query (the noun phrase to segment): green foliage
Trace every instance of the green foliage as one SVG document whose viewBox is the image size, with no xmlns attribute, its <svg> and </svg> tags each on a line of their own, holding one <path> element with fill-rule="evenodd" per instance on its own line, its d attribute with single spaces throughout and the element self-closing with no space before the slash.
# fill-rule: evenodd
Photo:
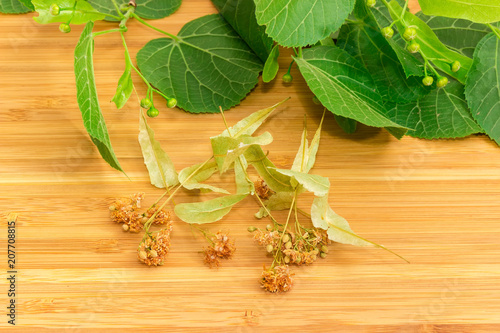
<svg viewBox="0 0 500 333">
<path fill-rule="evenodd" d="M 178 106 L 193 113 L 212 112 L 218 112 L 220 107 L 225 110 L 239 103 L 257 83 L 259 73 L 262 69 L 262 64 L 260 60 L 224 19 L 217 15 L 208 15 L 187 23 L 180 31 L 177 39 L 167 38 L 156 39 L 149 42 L 138 53 L 137 60 L 139 68 L 147 80 L 166 95 L 175 97 L 178 102 Z"/>
<path fill-rule="evenodd" d="M 0 0 L 0 13 L 13 14 L 20 14 L 30 12 L 34 10 L 34 8 L 30 1 L 24 0 Z"/>
<path fill-rule="evenodd" d="M 228 191 L 211 185 L 202 183 L 204 181 L 210 178 L 217 170 L 217 165 L 215 161 L 210 161 L 212 162 L 207 163 L 202 166 L 202 163 L 191 166 L 184 169 L 180 171 L 178 178 L 180 183 L 182 183 L 185 188 L 189 190 L 199 189 L 203 192 L 207 192 L 211 191 L 219 193 L 229 194 Z M 189 179 L 188 178 L 191 174 L 201 166 L 202 167 L 194 176 Z"/>
<path fill-rule="evenodd" d="M 93 22 L 88 22 L 83 30 L 79 41 L 76 46 L 74 54 L 75 58 L 74 65 L 76 80 L 77 99 L 83 119 L 84 125 L 92 140 L 97 147 L 103 159 L 107 162 L 114 168 L 120 171 L 123 171 L 116 157 L 111 145 L 106 125 L 100 107 L 95 82 L 93 62 L 93 49 L 94 43 L 92 31 L 94 24 Z"/>
<path fill-rule="evenodd" d="M 325 107 L 335 114 L 356 120 L 368 125 L 378 127 L 404 127 L 394 122 L 389 118 L 381 96 L 376 91 L 376 87 L 370 74 L 362 65 L 346 52 L 337 47 L 327 46 L 317 46 L 303 51 L 303 58 L 294 58 L 309 87 Z"/>
<path fill-rule="evenodd" d="M 424 22 L 414 15 L 408 12 L 405 12 L 404 17 L 406 24 L 411 25 L 417 32 L 417 37 L 413 40 L 418 43 L 423 54 L 438 68 L 445 73 L 464 83 L 466 75 L 471 65 L 472 61 L 471 59 L 449 49 L 441 42 L 433 31 Z M 390 2 L 389 7 L 390 13 L 393 19 L 398 19 L 403 9 L 401 7 L 395 0 Z M 462 64 L 462 68 L 457 72 L 453 72 L 450 67 L 450 64 L 457 59 Z M 396 25 L 400 33 L 403 33 L 405 29 L 401 22 L 397 22 Z"/>
<path fill-rule="evenodd" d="M 178 177 L 174 165 L 168 155 L 162 148 L 159 142 L 155 138 L 154 132 L 148 125 L 146 119 L 141 111 L 140 113 L 139 132 L 138 140 L 141 147 L 142 153 L 144 158 L 144 162 L 148 170 L 150 178 L 151 184 L 159 188 L 166 188 L 178 184 Z"/>
<path fill-rule="evenodd" d="M 407 133 L 411 136 L 428 139 L 463 137 L 474 133 L 481 132 L 480 128 L 475 122 L 467 106 L 464 94 L 464 86 L 454 80 L 444 88 L 440 89 L 433 89 L 430 94 L 414 103 L 395 105 L 390 112 L 392 118 L 410 128 L 415 128 Z"/>
<path fill-rule="evenodd" d="M 127 58 L 125 70 L 124 71 L 118 82 L 117 89 L 115 94 L 112 100 L 115 104 L 118 109 L 121 109 L 126 103 L 131 95 L 133 88 L 133 84 L 131 74 L 132 67 Z"/>
<path fill-rule="evenodd" d="M 265 34 L 265 27 L 259 25 L 256 20 L 255 13 L 255 5 L 253 0 L 212 0 L 212 1 L 220 13 L 238 34 L 250 47 L 261 60 L 263 63 L 267 60 L 273 46 L 273 40 Z"/>
<path fill-rule="evenodd" d="M 33 18 L 37 23 L 45 24 L 58 22 L 63 23 L 71 22 L 71 24 L 87 24 L 85 23 L 104 19 L 105 15 L 96 11 L 87 1 L 67 0 L 31 0 L 39 16 Z M 60 9 L 59 14 L 54 16 L 51 12 L 51 6 L 56 3 Z"/>
<path fill-rule="evenodd" d="M 430 15 L 464 19 L 474 22 L 481 23 L 490 23 L 500 21 L 500 2 L 497 0 L 462 0 L 458 1 L 454 0 L 418 0 L 424 14 Z"/>
<path fill-rule="evenodd" d="M 180 6 L 182 0 L 136 0 L 137 8 L 136 6 L 135 12 L 137 15 L 145 19 L 158 19 L 166 17 L 174 13 Z M 119 15 L 111 0 L 87 0 L 95 9 L 102 13 L 114 15 Z M 116 0 L 117 4 L 120 5 L 128 4 L 130 0 Z M 105 20 L 115 21 L 116 19 L 108 16 Z"/>
<path fill-rule="evenodd" d="M 229 195 L 202 202 L 176 204 L 174 211 L 175 213 L 182 221 L 189 223 L 203 224 L 215 222 L 221 219 L 228 214 L 233 206 L 244 199 L 248 194 L 237 194 L 235 195 Z"/>
<path fill-rule="evenodd" d="M 481 40 L 477 46 L 474 55 L 472 67 L 468 75 L 465 87 L 465 95 L 473 117 L 489 136 L 500 145 L 500 46 L 500 39 L 495 34 L 490 33 Z"/>
<path fill-rule="evenodd" d="M 273 80 L 276 76 L 279 70 L 279 65 L 278 61 L 279 53 L 279 45 L 275 45 L 268 57 L 265 63 L 263 71 L 262 76 L 264 82 L 269 82 Z"/>
<path fill-rule="evenodd" d="M 312 45 L 325 38 L 338 29 L 351 12 L 354 6 L 355 0 L 340 0 L 336 1 L 326 0 L 303 0 L 299 1 L 279 0 L 255 0 L 257 22 L 261 25 L 266 25 L 266 33 L 282 46 L 293 47 Z"/>
<path fill-rule="evenodd" d="M 338 115 L 334 115 L 337 123 L 347 134 L 351 134 L 355 132 L 357 128 L 357 124 L 358 122 L 356 120 L 344 117 Z"/>
</svg>

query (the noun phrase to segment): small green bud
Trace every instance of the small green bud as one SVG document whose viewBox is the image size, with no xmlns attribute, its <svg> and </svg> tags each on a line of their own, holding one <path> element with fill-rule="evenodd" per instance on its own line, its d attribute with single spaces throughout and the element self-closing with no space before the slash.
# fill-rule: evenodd
<svg viewBox="0 0 500 333">
<path fill-rule="evenodd" d="M 322 252 L 320 255 L 321 258 L 324 259 L 327 257 L 327 253 Z"/>
<path fill-rule="evenodd" d="M 442 77 L 438 79 L 437 84 L 436 82 L 437 87 L 441 88 L 444 87 L 448 84 L 448 78 L 446 77 Z"/>
<path fill-rule="evenodd" d="M 152 106 L 153 105 L 150 99 L 148 98 L 143 98 L 140 102 L 140 104 L 141 108 L 148 109 L 150 109 Z"/>
<path fill-rule="evenodd" d="M 248 232 L 252 232 L 251 233 L 257 230 L 257 228 L 253 226 L 251 226 L 247 228 Z"/>
<path fill-rule="evenodd" d="M 167 107 L 170 108 L 174 108 L 177 104 L 177 100 L 175 98 L 171 98 L 167 100 Z"/>
<path fill-rule="evenodd" d="M 269 244 L 266 246 L 266 250 L 268 253 L 272 253 L 274 249 L 273 245 Z"/>
<path fill-rule="evenodd" d="M 54 16 L 56 16 L 60 14 L 60 7 L 56 4 L 52 4 L 50 7 L 50 14 Z"/>
<path fill-rule="evenodd" d="M 302 258 L 300 254 L 297 254 L 297 256 L 295 262 L 295 263 L 299 264 L 301 262 Z"/>
<path fill-rule="evenodd" d="M 417 32 L 415 28 L 409 27 L 407 28 L 406 28 L 403 34 L 403 38 L 407 41 L 411 41 L 415 39 L 417 36 Z"/>
<path fill-rule="evenodd" d="M 151 107 L 147 112 L 148 117 L 153 118 L 158 116 L 159 115 L 159 111 L 154 107 Z"/>
<path fill-rule="evenodd" d="M 374 7 L 376 4 L 376 0 L 366 0 L 366 5 L 369 7 Z"/>
<path fill-rule="evenodd" d="M 289 73 L 285 73 L 287 74 L 284 74 L 282 78 L 283 82 L 287 83 L 291 83 L 293 80 L 293 78 L 291 74 Z"/>
<path fill-rule="evenodd" d="M 292 248 L 293 245 L 292 242 L 288 241 L 287 243 L 286 241 L 285 248 L 288 249 Z"/>
<path fill-rule="evenodd" d="M 329 251 L 328 247 L 325 245 L 324 244 L 321 248 L 321 252 L 326 253 L 330 252 Z"/>
<path fill-rule="evenodd" d="M 423 78 L 422 83 L 426 86 L 431 86 L 433 84 L 434 80 L 435 79 L 431 76 L 427 76 Z"/>
<path fill-rule="evenodd" d="M 61 25 L 60 23 L 59 30 L 64 33 L 68 33 L 72 30 L 71 29 L 70 25 L 66 24 L 67 23 L 62 23 Z"/>
<path fill-rule="evenodd" d="M 315 94 L 312 99 L 315 104 L 320 105 L 321 103 Z"/>
<path fill-rule="evenodd" d="M 420 44 L 414 41 L 413 41 L 408 45 L 407 50 L 411 53 L 416 53 L 420 51 Z"/>
<path fill-rule="evenodd" d="M 291 260 L 289 256 L 285 256 L 284 261 L 286 264 L 290 263 L 290 259 Z"/>
<path fill-rule="evenodd" d="M 283 237 L 283 243 L 286 243 L 290 241 L 290 236 L 287 234 L 286 233 Z"/>
<path fill-rule="evenodd" d="M 394 33 L 394 30 L 390 27 L 386 27 L 382 29 L 381 32 L 384 37 L 389 39 L 393 37 Z"/>
<path fill-rule="evenodd" d="M 454 61 L 451 66 L 452 73 L 453 72 L 457 72 L 461 67 L 461 63 L 458 61 Z"/>
<path fill-rule="evenodd" d="M 268 231 L 272 231 L 273 230 L 273 226 L 270 224 L 269 223 L 266 227 L 266 228 Z"/>
</svg>

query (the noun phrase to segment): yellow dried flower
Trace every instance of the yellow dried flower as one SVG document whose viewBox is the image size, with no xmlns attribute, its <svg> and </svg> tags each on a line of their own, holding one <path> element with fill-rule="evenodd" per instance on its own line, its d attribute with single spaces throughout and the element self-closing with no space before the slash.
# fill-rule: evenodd
<svg viewBox="0 0 500 333">
<path fill-rule="evenodd" d="M 273 293 L 280 292 L 284 292 L 288 291 L 292 288 L 293 280 L 292 278 L 293 274 L 289 270 L 289 266 L 285 265 L 280 265 L 282 266 L 277 266 L 273 269 L 268 270 L 264 269 L 260 282 L 262 287 L 266 290 Z"/>
<path fill-rule="evenodd" d="M 138 256 L 139 260 L 149 266 L 154 266 L 163 265 L 165 258 L 169 251 L 170 243 L 170 237 L 173 226 L 172 222 L 169 222 L 166 227 L 155 234 L 148 236 L 144 241 L 140 243 L 138 250 Z"/>
<path fill-rule="evenodd" d="M 261 178 L 258 179 L 258 180 L 254 182 L 255 192 L 261 199 L 266 200 L 272 195 L 276 193 L 270 189 L 265 181 Z"/>
</svg>

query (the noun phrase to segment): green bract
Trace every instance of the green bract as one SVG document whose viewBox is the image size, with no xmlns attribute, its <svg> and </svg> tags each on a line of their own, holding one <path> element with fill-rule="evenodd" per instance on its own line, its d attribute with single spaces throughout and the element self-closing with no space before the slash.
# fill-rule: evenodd
<svg viewBox="0 0 500 333">
<path fill-rule="evenodd" d="M 116 157 L 111 145 L 106 125 L 100 109 L 95 82 L 93 62 L 93 46 L 94 42 L 92 32 L 94 22 L 88 22 L 83 30 L 79 41 L 76 46 L 74 54 L 75 58 L 74 65 L 76 80 L 77 99 L 80 109 L 85 127 L 93 142 L 97 147 L 104 160 L 117 170 L 123 171 Z"/>
<path fill-rule="evenodd" d="M 71 22 L 71 24 L 85 24 L 90 21 L 104 20 L 105 15 L 96 11 L 87 1 L 67 0 L 33 0 L 32 2 L 39 16 L 33 18 L 37 23 L 45 24 L 59 22 L 64 23 Z M 59 14 L 55 16 L 51 13 L 51 6 L 54 4 L 58 5 L 60 9 Z"/>
<path fill-rule="evenodd" d="M 295 58 L 301 72 L 310 88 L 325 107 L 335 114 L 354 119 L 368 125 L 378 127 L 404 127 L 389 119 L 382 97 L 376 91 L 376 87 L 371 76 L 367 70 L 346 52 L 337 47 L 331 46 L 317 46 L 303 51 L 303 58 Z"/>
<path fill-rule="evenodd" d="M 500 60 L 500 39 L 491 32 L 479 42 L 474 55 L 472 67 L 468 75 L 465 87 L 465 94 L 473 117 L 489 136 L 500 145 L 500 68 L 499 64 Z"/>
<path fill-rule="evenodd" d="M 155 39 L 151 41 L 139 51 L 137 58 L 138 66 L 147 80 L 166 95 L 176 98 L 178 107 L 194 113 L 209 112 L 219 112 L 219 107 L 225 110 L 239 103 L 258 82 L 258 76 L 263 66 L 260 60 L 225 20 L 218 15 L 208 15 L 187 23 L 178 34 L 178 39 L 166 38 Z"/>
<path fill-rule="evenodd" d="M 264 82 L 269 82 L 273 80 L 277 74 L 279 69 L 278 56 L 279 58 L 279 45 L 275 45 L 268 57 L 265 63 L 263 71 L 262 76 Z"/>
<path fill-rule="evenodd" d="M 230 212 L 232 206 L 244 199 L 248 194 L 237 194 L 235 195 L 230 195 L 202 202 L 188 203 L 184 203 L 176 205 L 174 211 L 177 216 L 182 220 L 188 223 L 194 223 L 198 224 L 211 223 L 221 219 Z"/>
<path fill-rule="evenodd" d="M 179 8 L 181 4 L 181 0 L 136 0 L 137 8 L 136 6 L 135 12 L 137 15 L 145 19 L 158 19 L 169 16 Z M 105 14 L 118 15 L 118 14 L 111 0 L 87 0 L 95 9 Z M 130 0 L 116 0 L 117 5 L 128 4 Z M 116 19 L 110 17 L 106 17 L 106 20 L 115 21 Z"/>
<path fill-rule="evenodd" d="M 500 21 L 500 2 L 497 0 L 463 0 L 459 1 L 453 0 L 418 0 L 424 14 L 429 15 L 466 19 L 478 23 L 488 23 Z"/>
<path fill-rule="evenodd" d="M 254 0 L 256 7 L 255 15 L 259 24 L 266 26 L 266 33 L 281 45 L 289 47 L 305 46 L 314 44 L 328 36 L 339 28 L 352 10 L 354 6 L 355 0 L 302 0 L 298 1 L 280 0 Z"/>
<path fill-rule="evenodd" d="M 121 109 L 126 103 L 131 95 L 133 88 L 133 84 L 131 74 L 131 66 L 127 58 L 126 62 L 126 66 L 124 72 L 120 78 L 118 82 L 117 89 L 115 94 L 112 100 L 115 104 L 118 109 Z"/>
</svg>

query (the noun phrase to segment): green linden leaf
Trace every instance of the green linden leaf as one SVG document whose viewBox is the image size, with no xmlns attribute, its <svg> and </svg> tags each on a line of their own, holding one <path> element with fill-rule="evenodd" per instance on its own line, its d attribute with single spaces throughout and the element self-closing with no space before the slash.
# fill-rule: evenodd
<svg viewBox="0 0 500 333">
<path fill-rule="evenodd" d="M 174 211 L 177 217 L 179 217 L 183 222 L 202 224 L 215 222 L 221 219 L 230 212 L 232 206 L 241 201 L 248 195 L 246 194 L 238 194 L 234 195 L 230 195 L 202 202 L 176 204 Z"/>
<path fill-rule="evenodd" d="M 335 119 L 337 123 L 347 134 L 351 134 L 355 132 L 357 128 L 357 124 L 358 122 L 356 120 L 344 117 L 338 115 L 334 115 Z"/>
<path fill-rule="evenodd" d="M 105 19 L 105 15 L 96 11 L 87 1 L 67 0 L 32 0 L 35 9 L 39 14 L 39 16 L 33 18 L 37 23 L 44 24 L 59 22 L 64 23 L 71 21 L 71 24 L 85 24 L 90 21 L 92 22 Z M 54 3 L 60 7 L 60 11 L 59 15 L 52 15 L 50 8 Z"/>
<path fill-rule="evenodd" d="M 276 76 L 279 70 L 279 65 L 278 61 L 279 53 L 279 46 L 277 43 L 272 50 L 265 63 L 262 75 L 263 81 L 267 83 L 268 82 L 272 81 Z"/>
<path fill-rule="evenodd" d="M 465 87 L 465 95 L 473 117 L 489 136 L 500 145 L 500 43 L 500 39 L 496 37 L 493 33 L 490 33 L 479 42 L 474 53 L 473 63 L 468 75 Z"/>
<path fill-rule="evenodd" d="M 256 218 L 260 219 L 268 216 L 268 211 L 275 211 L 286 210 L 290 208 L 295 194 L 294 192 L 278 192 L 274 194 L 268 199 L 264 203 L 266 210 L 264 207 L 260 207 L 259 211 L 255 215 Z"/>
<path fill-rule="evenodd" d="M 148 125 L 144 114 L 140 111 L 139 141 L 144 159 L 144 161 L 149 173 L 151 184 L 159 188 L 166 188 L 178 184 L 178 177 L 174 165 L 168 155 L 162 148 L 159 142 L 155 139 L 153 130 Z"/>
<path fill-rule="evenodd" d="M 244 154 L 245 159 L 254 167 L 262 179 L 265 181 L 269 188 L 275 192 L 287 192 L 294 191 L 294 189 L 290 183 L 291 177 L 284 175 L 276 170 L 275 165 L 269 160 L 264 152 L 261 147 L 257 145 L 253 145 L 246 150 Z"/>
<path fill-rule="evenodd" d="M 478 42 L 491 31 L 486 25 L 472 22 L 467 20 L 437 16 L 428 16 L 419 11 L 416 16 L 428 25 L 434 32 L 441 42 L 451 49 L 468 57 L 472 57 L 475 48 Z"/>
<path fill-rule="evenodd" d="M 500 2 L 497 0 L 459 0 L 461 1 L 453 0 L 419 0 L 419 3 L 424 14 L 429 15 L 464 19 L 478 23 L 490 23 L 500 21 Z"/>
<path fill-rule="evenodd" d="M 302 185 L 304 188 L 310 192 L 312 192 L 317 196 L 324 196 L 328 194 L 330 186 L 330 183 L 328 178 L 317 175 L 313 175 L 302 172 L 284 169 L 274 169 L 278 172 L 282 174 L 290 177 L 295 180 L 298 184 Z"/>
<path fill-rule="evenodd" d="M 97 147 L 104 160 L 114 168 L 123 172 L 111 145 L 107 129 L 99 104 L 94 74 L 93 61 L 93 52 L 94 44 L 92 31 L 94 24 L 93 22 L 88 22 L 83 30 L 80 38 L 75 48 L 74 54 L 75 58 L 74 65 L 76 80 L 77 99 L 85 127 L 93 142 Z"/>
<path fill-rule="evenodd" d="M 185 168 L 181 170 L 178 176 L 179 182 L 183 184 L 183 187 L 189 190 L 199 189 L 202 191 L 211 191 L 219 193 L 230 194 L 227 190 L 223 189 L 207 184 L 200 183 L 210 178 L 217 170 L 217 166 L 215 161 L 211 161 L 205 164 L 196 174 L 187 181 L 186 180 L 191 174 L 201 166 L 201 163 Z"/>
<path fill-rule="evenodd" d="M 182 0 L 136 0 L 137 8 L 136 6 L 135 13 L 140 17 L 146 19 L 158 19 L 166 17 L 174 13 L 180 6 Z M 106 14 L 119 15 L 111 0 L 87 0 L 98 11 Z M 116 0 L 118 5 L 127 4 L 130 0 Z M 113 18 L 107 16 L 105 20 L 113 21 L 117 21 Z"/>
<path fill-rule="evenodd" d="M 246 162 L 247 161 L 239 163 L 240 162 L 236 162 L 234 165 L 235 177 L 235 181 L 237 190 L 237 194 L 245 194 L 254 193 L 255 191 L 254 185 L 253 183 L 248 181 L 246 177 L 246 173 L 244 171 L 247 167 L 248 166 Z M 243 156 L 240 160 L 244 160 Z"/>
<path fill-rule="evenodd" d="M 13 14 L 19 14 L 26 13 L 30 12 L 34 10 L 34 8 L 30 1 L 22 0 L 0 0 L 0 13 Z"/>
<path fill-rule="evenodd" d="M 302 0 L 298 1 L 286 0 L 254 0 L 256 7 L 255 14 L 259 25 L 266 25 L 266 33 L 282 46 L 293 47 L 312 45 L 327 37 L 332 33 L 339 29 L 353 9 L 356 0 Z"/>
<path fill-rule="evenodd" d="M 417 37 L 415 41 L 420 44 L 421 51 L 434 65 L 445 73 L 453 77 L 464 84 L 466 75 L 472 63 L 471 59 L 447 48 L 438 38 L 431 28 L 416 16 L 408 12 L 405 12 L 404 19 L 407 24 L 415 28 L 417 32 Z M 394 20 L 398 19 L 403 9 L 395 0 L 392 0 L 389 5 L 390 13 Z M 450 64 L 457 60 L 461 63 L 461 69 L 457 72 L 452 72 Z M 404 30 L 404 26 L 398 21 L 396 25 L 401 35 Z"/>
<path fill-rule="evenodd" d="M 340 48 L 345 50 L 363 64 L 366 69 L 371 73 L 378 91 L 383 99 L 396 103 L 404 103 L 416 100 L 430 92 L 430 88 L 422 85 L 422 78 L 414 76 L 407 78 L 403 67 L 396 53 L 385 37 L 381 33 L 374 18 L 371 13 L 365 10 L 362 17 L 360 9 L 357 12 L 362 22 L 344 24 L 340 31 L 337 44 Z M 364 0 L 357 2 L 357 7 L 366 8 Z M 419 75 L 423 75 L 422 70 Z"/>
<path fill-rule="evenodd" d="M 309 87 L 325 107 L 335 114 L 354 119 L 367 125 L 377 127 L 404 127 L 394 122 L 389 118 L 381 96 L 376 92 L 376 88 L 370 73 L 350 55 L 340 48 L 331 46 L 316 46 L 303 51 L 303 58 L 294 58 Z"/>
<path fill-rule="evenodd" d="M 265 27 L 259 25 L 256 20 L 255 13 L 255 5 L 253 0 L 211 0 L 224 18 L 259 57 L 263 63 L 265 62 L 269 55 L 273 46 L 273 40 L 265 34 Z"/>
<path fill-rule="evenodd" d="M 476 124 L 468 108 L 465 98 L 463 85 L 455 81 L 453 81 L 443 88 L 437 89 L 433 89 L 430 94 L 414 103 L 395 105 L 393 109 L 388 113 L 399 123 L 406 123 L 407 126 L 416 129 L 408 131 L 408 135 L 420 138 L 430 139 L 443 138 L 455 138 L 467 136 L 474 133 L 481 132 L 481 128 Z"/>
<path fill-rule="evenodd" d="M 220 107 L 225 110 L 238 104 L 251 90 L 258 82 L 259 73 L 262 69 L 262 64 L 260 60 L 224 19 L 218 15 L 207 15 L 187 23 L 178 34 L 178 40 L 163 38 L 152 40 L 137 53 L 137 62 L 141 71 L 148 81 L 166 95 L 176 98 L 180 108 L 194 113 L 209 112 L 213 113 L 218 112 Z"/>
<path fill-rule="evenodd" d="M 126 103 L 131 95 L 133 88 L 133 83 L 131 75 L 131 68 L 132 70 L 131 64 L 126 61 L 126 67 L 124 72 L 120 78 L 118 82 L 117 89 L 115 94 L 112 100 L 115 104 L 118 109 L 121 109 Z"/>
</svg>

